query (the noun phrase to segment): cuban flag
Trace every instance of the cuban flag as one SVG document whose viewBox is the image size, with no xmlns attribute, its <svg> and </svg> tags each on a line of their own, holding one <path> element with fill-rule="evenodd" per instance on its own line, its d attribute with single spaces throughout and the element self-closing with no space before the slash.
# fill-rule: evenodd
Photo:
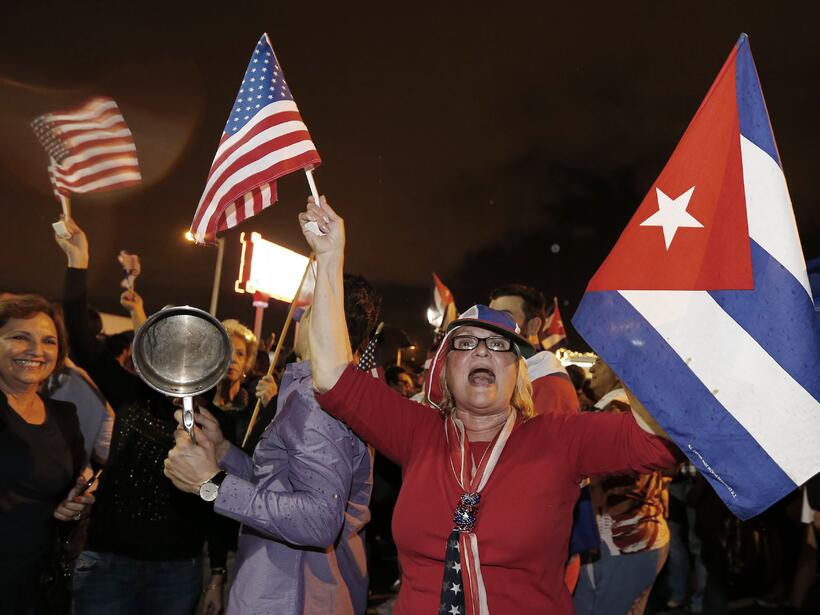
<svg viewBox="0 0 820 615">
<path fill-rule="evenodd" d="M 603 264 L 591 280 L 572 323 L 598 354 L 616 371 L 710 483 L 730 509 L 742 520 L 758 514 L 820 471 L 820 335 L 791 202 L 748 41 L 744 33 L 729 56 L 673 154 Z"/>
</svg>

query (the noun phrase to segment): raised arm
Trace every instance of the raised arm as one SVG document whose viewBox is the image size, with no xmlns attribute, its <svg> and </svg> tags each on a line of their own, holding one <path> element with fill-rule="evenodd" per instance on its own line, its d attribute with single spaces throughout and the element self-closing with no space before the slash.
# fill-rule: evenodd
<svg viewBox="0 0 820 615">
<path fill-rule="evenodd" d="M 327 391 L 335 385 L 352 359 L 352 355 L 344 313 L 343 271 L 345 236 L 343 219 L 332 210 L 325 198 L 321 196 L 321 207 L 310 197 L 305 211 L 299 215 L 300 224 L 307 242 L 315 253 L 317 264 L 316 280 L 310 324 L 309 341 L 314 388 L 320 393 Z M 305 227 L 311 222 L 316 223 L 324 235 L 317 235 Z"/>
</svg>

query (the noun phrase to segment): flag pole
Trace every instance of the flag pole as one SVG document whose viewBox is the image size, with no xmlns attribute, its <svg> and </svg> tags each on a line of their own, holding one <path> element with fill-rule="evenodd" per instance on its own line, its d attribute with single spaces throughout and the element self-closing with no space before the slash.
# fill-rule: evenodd
<svg viewBox="0 0 820 615">
<path fill-rule="evenodd" d="M 274 354 L 267 372 L 266 376 L 271 376 L 279 358 L 282 348 L 284 340 L 288 332 L 302 289 L 310 271 L 315 258 L 315 253 L 311 251 L 306 268 L 289 310 L 281 333 L 278 339 Z M 242 443 L 242 447 L 245 446 L 256 423 L 261 406 L 261 398 L 258 398 L 244 437 Z"/>
<path fill-rule="evenodd" d="M 225 237 L 220 237 L 218 240 L 218 249 L 213 281 L 209 313 L 216 318 L 216 313 L 221 280 L 222 269 L 224 253 L 225 241 Z"/>
<path fill-rule="evenodd" d="M 313 168 L 304 168 L 308 184 L 312 195 L 317 206 L 321 207 L 320 198 L 316 183 L 313 174 Z"/>
<path fill-rule="evenodd" d="M 59 193 L 59 199 L 61 203 L 64 218 L 65 222 L 71 219 L 71 204 L 69 196 L 63 193 Z"/>
</svg>

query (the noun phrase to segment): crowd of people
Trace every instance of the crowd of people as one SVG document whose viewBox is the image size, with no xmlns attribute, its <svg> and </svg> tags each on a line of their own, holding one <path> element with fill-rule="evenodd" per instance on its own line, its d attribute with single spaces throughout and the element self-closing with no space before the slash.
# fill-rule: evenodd
<svg viewBox="0 0 820 615">
<path fill-rule="evenodd" d="M 442 326 L 425 366 L 385 365 L 382 374 L 362 364 L 380 317 L 381 298 L 364 277 L 344 273 L 344 221 L 327 203 L 310 200 L 298 220 L 317 263 L 313 302 L 302 315 L 291 358 L 268 376 L 269 354 L 250 329 L 234 318 L 222 321 L 232 346 L 231 366 L 215 388 L 197 397 L 193 438 L 183 429 L 180 405 L 142 381 L 132 363 L 130 334 L 103 335 L 101 319 L 88 302 L 89 240 L 75 220 L 64 220 L 68 233 L 55 239 L 66 258 L 64 293 L 58 304 L 35 295 L 4 294 L 0 299 L 0 562 L 0 614 L 290 614 L 437 613 L 460 615 L 569 613 L 627 615 L 661 611 L 724 613 L 740 594 L 785 613 L 816 607 L 818 503 L 813 488 L 798 491 L 753 521 L 736 520 L 612 369 L 599 359 L 590 369 L 563 365 L 539 340 L 547 319 L 547 304 L 539 290 L 513 283 L 488 291 L 487 304 L 475 305 Z M 129 288 L 119 298 L 136 331 L 147 319 L 141 296 Z M 381 605 L 373 605 L 374 579 L 381 575 L 381 585 L 396 594 Z M 261 411 L 254 426 L 250 418 L 258 400 Z"/>
</svg>

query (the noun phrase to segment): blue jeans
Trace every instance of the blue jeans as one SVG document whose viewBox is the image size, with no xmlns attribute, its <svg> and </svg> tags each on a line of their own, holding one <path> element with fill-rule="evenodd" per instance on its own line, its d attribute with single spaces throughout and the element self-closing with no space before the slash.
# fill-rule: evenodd
<svg viewBox="0 0 820 615">
<path fill-rule="evenodd" d="M 656 577 L 665 562 L 668 552 L 668 545 L 648 551 L 612 556 L 606 545 L 602 543 L 599 559 L 583 566 L 573 598 L 577 615 L 627 615 L 639 615 L 644 613 L 647 601 Z"/>
<path fill-rule="evenodd" d="M 154 561 L 138 560 L 106 552 L 84 551 L 77 560 L 73 579 L 74 605 L 74 615 L 188 615 L 193 613 L 198 601 L 202 583 L 202 573 L 201 558 Z"/>
</svg>

